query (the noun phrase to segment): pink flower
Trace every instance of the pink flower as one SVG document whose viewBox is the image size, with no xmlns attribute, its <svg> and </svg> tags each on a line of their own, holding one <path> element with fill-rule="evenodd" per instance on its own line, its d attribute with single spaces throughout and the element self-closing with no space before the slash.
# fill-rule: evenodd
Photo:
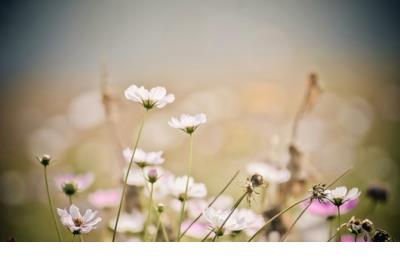
<svg viewBox="0 0 400 264">
<path fill-rule="evenodd" d="M 196 222 L 191 227 L 186 233 L 186 235 L 194 238 L 201 239 L 207 235 L 210 231 L 209 225 L 208 224 Z M 182 232 L 186 230 L 187 227 L 191 224 L 192 220 L 187 220 L 183 222 L 181 226 L 181 230 Z"/>
<path fill-rule="evenodd" d="M 341 242 L 355 242 L 354 239 L 354 235 L 342 235 L 341 238 Z M 356 243 L 357 242 L 366 242 L 363 237 L 364 236 L 358 236 L 357 239 Z"/>
<path fill-rule="evenodd" d="M 331 203 L 329 202 L 321 202 L 317 200 L 313 200 L 311 205 L 308 209 L 308 213 L 309 212 L 315 215 L 326 217 L 335 216 L 337 213 L 337 207 Z M 358 205 L 358 199 L 353 199 L 355 200 L 350 200 L 340 206 L 340 210 L 341 214 L 344 214 L 349 212 L 353 209 Z M 305 206 L 309 203 L 307 202 L 306 202 Z"/>
<path fill-rule="evenodd" d="M 118 206 L 121 198 L 122 192 L 120 189 L 108 189 L 104 190 L 100 189 L 101 190 L 98 190 L 93 193 L 89 194 L 88 199 L 89 202 L 94 206 L 98 208 L 110 208 Z"/>
</svg>

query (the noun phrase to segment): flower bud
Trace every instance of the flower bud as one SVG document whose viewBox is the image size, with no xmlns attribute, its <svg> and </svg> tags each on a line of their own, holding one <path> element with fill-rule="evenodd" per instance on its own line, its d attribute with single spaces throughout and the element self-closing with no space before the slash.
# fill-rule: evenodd
<svg viewBox="0 0 400 264">
<path fill-rule="evenodd" d="M 257 174 L 252 175 L 250 180 L 253 186 L 254 187 L 258 187 L 264 184 L 264 180 L 262 176 L 261 175 L 256 173 Z"/>
<path fill-rule="evenodd" d="M 151 183 L 155 183 L 158 180 L 159 176 L 158 178 L 158 173 L 156 169 L 150 169 L 148 173 L 148 176 L 147 177 L 149 182 Z"/>
<path fill-rule="evenodd" d="M 78 189 L 78 187 L 76 183 L 72 181 L 71 182 L 67 182 L 63 184 L 62 189 L 62 190 L 67 196 L 71 196 L 77 193 Z"/>
<path fill-rule="evenodd" d="M 160 212 L 160 214 L 164 212 L 165 206 L 164 204 L 160 203 L 158 204 L 157 205 L 157 210 L 159 214 Z"/>
<path fill-rule="evenodd" d="M 51 161 L 51 159 L 50 155 L 45 154 L 40 157 L 37 157 L 38 161 L 44 166 L 45 166 L 45 167 L 49 165 Z"/>
</svg>

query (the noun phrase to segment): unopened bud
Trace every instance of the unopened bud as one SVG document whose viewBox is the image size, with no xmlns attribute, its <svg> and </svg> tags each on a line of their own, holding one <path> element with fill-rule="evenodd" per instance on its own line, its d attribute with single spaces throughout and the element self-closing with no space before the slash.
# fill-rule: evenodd
<svg viewBox="0 0 400 264">
<path fill-rule="evenodd" d="M 262 176 L 259 174 L 255 174 L 251 176 L 250 180 L 253 186 L 254 187 L 258 187 L 264 184 L 264 180 Z"/>
<path fill-rule="evenodd" d="M 42 165 L 46 167 L 47 166 L 50 164 L 51 160 L 51 159 L 50 155 L 45 154 L 40 157 L 37 157 L 37 159 Z"/>
</svg>

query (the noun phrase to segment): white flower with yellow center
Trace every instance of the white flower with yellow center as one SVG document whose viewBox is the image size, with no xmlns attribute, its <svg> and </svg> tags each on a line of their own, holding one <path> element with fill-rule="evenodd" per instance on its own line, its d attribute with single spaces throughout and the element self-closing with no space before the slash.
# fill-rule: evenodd
<svg viewBox="0 0 400 264">
<path fill-rule="evenodd" d="M 57 212 L 63 225 L 69 229 L 73 234 L 86 234 L 97 227 L 97 224 L 102 220 L 100 217 L 96 217 L 97 213 L 96 211 L 92 211 L 91 209 L 87 209 L 83 217 L 80 213 L 79 208 L 72 204 L 69 209 L 69 211 L 65 209 L 61 209 L 57 208 Z"/>
<path fill-rule="evenodd" d="M 205 123 L 207 122 L 207 118 L 205 114 L 201 113 L 193 116 L 185 114 L 182 114 L 179 119 L 174 117 L 172 117 L 170 121 L 168 123 L 171 127 L 179 129 L 189 134 L 192 134 L 200 125 Z"/>
<path fill-rule="evenodd" d="M 357 199 L 360 196 L 361 192 L 357 189 L 359 188 L 353 188 L 348 191 L 346 187 L 344 186 L 340 186 L 342 187 L 336 187 L 335 189 L 327 191 L 327 199 L 335 205 L 340 206 L 349 201 Z"/>
<path fill-rule="evenodd" d="M 139 87 L 135 85 L 130 85 L 125 91 L 125 97 L 129 100 L 140 103 L 148 110 L 152 109 L 153 107 L 162 108 L 168 104 L 172 103 L 175 99 L 174 94 L 167 94 L 167 90 L 163 87 L 155 87 L 149 90 L 145 89 L 143 86 Z"/>
</svg>

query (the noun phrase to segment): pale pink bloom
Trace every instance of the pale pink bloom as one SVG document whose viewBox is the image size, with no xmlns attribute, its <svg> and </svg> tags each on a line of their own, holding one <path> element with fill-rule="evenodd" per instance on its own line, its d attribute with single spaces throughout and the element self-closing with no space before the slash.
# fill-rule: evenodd
<svg viewBox="0 0 400 264">
<path fill-rule="evenodd" d="M 92 211 L 91 209 L 87 209 L 84 215 L 82 216 L 79 211 L 79 208 L 74 205 L 70 205 L 69 211 L 65 209 L 61 209 L 57 208 L 57 212 L 63 225 L 69 229 L 73 234 L 86 234 L 97 227 L 97 224 L 102 220 L 100 217 L 96 217 L 97 213 L 96 211 Z"/>
<path fill-rule="evenodd" d="M 204 223 L 199 222 L 195 222 L 191 227 L 185 234 L 187 236 L 193 237 L 194 238 L 201 239 L 205 237 L 210 231 L 209 225 Z M 181 231 L 184 232 L 189 226 L 192 222 L 192 220 L 186 220 L 182 223 L 181 227 Z"/>
<path fill-rule="evenodd" d="M 88 195 L 88 200 L 91 204 L 97 208 L 111 208 L 115 207 L 119 205 L 122 193 L 121 189 L 100 189 Z"/>
<path fill-rule="evenodd" d="M 146 220 L 146 217 L 140 212 L 136 210 L 135 210 L 131 213 L 124 213 L 126 212 L 121 213 L 118 224 L 117 231 L 117 232 L 124 233 L 137 233 L 142 231 Z M 117 218 L 111 219 L 108 225 L 112 230 L 114 230 L 116 219 Z"/>
<path fill-rule="evenodd" d="M 162 108 L 168 104 L 172 103 L 175 99 L 175 97 L 172 93 L 167 95 L 167 90 L 163 87 L 155 87 L 149 90 L 145 89 L 143 86 L 139 87 L 135 85 L 131 85 L 126 89 L 124 93 L 126 98 L 131 101 L 140 103 L 147 109 L 152 109 L 153 107 Z"/>
<path fill-rule="evenodd" d="M 178 120 L 178 118 L 172 117 L 170 121 L 168 123 L 171 127 L 179 129 L 189 134 L 191 134 L 202 124 L 206 123 L 207 119 L 206 115 L 203 113 L 192 116 L 186 114 L 182 114 Z"/>
<path fill-rule="evenodd" d="M 139 167 L 154 166 L 160 165 L 166 161 L 162 158 L 163 152 L 164 151 L 150 152 L 146 152 L 141 149 L 137 148 L 135 152 L 135 154 L 133 158 L 133 162 L 137 164 Z M 128 163 L 129 163 L 132 157 L 133 153 L 133 151 L 129 148 L 125 148 L 123 151 L 123 155 Z"/>
<path fill-rule="evenodd" d="M 351 200 L 355 200 L 356 199 L 360 196 L 361 192 L 357 188 L 353 188 L 348 191 L 346 187 L 342 186 L 341 186 L 327 192 L 327 199 L 333 203 L 334 205 L 339 206 Z"/>
<path fill-rule="evenodd" d="M 169 190 L 172 195 L 177 199 L 181 199 L 183 194 L 185 194 L 187 179 L 188 176 L 184 175 L 186 176 L 176 177 L 171 181 L 169 183 Z M 187 199 L 196 198 L 202 198 L 206 196 L 207 194 L 207 190 L 205 184 L 201 183 L 196 183 L 192 177 L 189 177 L 188 187 L 187 192 Z"/>
<path fill-rule="evenodd" d="M 244 233 L 248 236 L 251 236 L 255 234 L 265 223 L 264 218 L 260 215 L 256 214 L 253 210 L 245 208 L 239 208 L 241 209 L 237 209 L 234 213 L 239 218 L 243 218 L 245 223 L 245 228 L 243 229 Z"/>
<path fill-rule="evenodd" d="M 230 212 L 230 210 L 217 210 L 211 207 L 205 210 L 203 214 L 204 214 L 205 218 L 209 223 L 210 227 L 215 230 L 220 229 L 225 220 L 228 216 Z M 226 233 L 226 231 L 230 232 L 234 231 L 238 231 L 242 230 L 246 228 L 246 221 L 243 217 L 239 215 L 234 213 L 230 217 L 225 224 L 223 228 L 223 232 Z"/>
<path fill-rule="evenodd" d="M 312 214 L 324 217 L 328 217 L 337 215 L 337 206 L 333 205 L 332 203 L 327 201 L 325 202 L 321 202 L 317 200 L 313 200 L 312 203 L 308 209 L 308 212 L 312 213 Z M 358 199 L 353 199 L 355 200 L 350 200 L 340 206 L 340 210 L 341 214 L 345 214 L 349 212 L 353 209 L 358 205 Z M 308 205 L 309 201 L 308 201 L 304 203 L 304 207 Z"/>
<path fill-rule="evenodd" d="M 76 186 L 78 192 L 80 192 L 84 191 L 90 187 L 94 181 L 94 174 L 90 173 L 82 174 L 73 174 L 67 173 L 69 174 L 63 174 L 59 175 L 54 178 L 56 185 L 62 192 L 63 190 L 65 185 L 68 184 L 72 184 Z"/>
</svg>

